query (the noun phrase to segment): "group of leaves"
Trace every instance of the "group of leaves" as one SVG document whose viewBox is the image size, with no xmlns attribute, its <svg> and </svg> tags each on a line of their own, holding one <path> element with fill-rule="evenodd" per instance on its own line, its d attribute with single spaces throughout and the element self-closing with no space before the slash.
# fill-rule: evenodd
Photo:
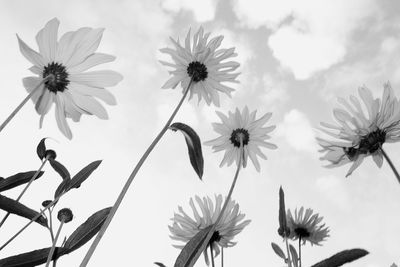
<svg viewBox="0 0 400 267">
<path fill-rule="evenodd" d="M 54 195 L 54 200 L 46 206 L 45 210 L 56 204 L 60 197 L 73 188 L 79 188 L 81 185 L 93 172 L 101 163 L 101 161 L 95 161 L 89 164 L 71 178 L 70 174 L 65 166 L 52 157 L 46 157 L 48 150 L 46 150 L 45 139 L 42 139 L 37 148 L 37 154 L 42 161 L 46 158 L 48 159 L 53 169 L 62 177 L 62 181 L 57 188 Z M 62 256 L 70 253 L 78 249 L 90 240 L 100 229 L 109 214 L 111 207 L 109 207 L 96 212 L 91 216 L 70 235 L 62 247 L 56 247 L 52 260 L 55 260 Z M 0 195 L 0 209 L 36 222 L 44 227 L 48 228 L 47 218 L 42 215 L 44 211 L 38 212 L 25 206 L 17 201 L 11 199 L 4 196 Z M 0 266 L 35 266 L 45 263 L 52 247 L 48 247 L 9 257 L 0 260 Z M 17 174 L 7 178 L 0 178 L 0 192 L 10 189 L 29 182 L 37 171 L 30 171 Z M 44 172 L 40 172 L 36 179 L 40 178 Z"/>
<path fill-rule="evenodd" d="M 353 261 L 365 256 L 369 253 L 365 249 L 356 249 L 344 250 L 326 259 L 311 266 L 312 267 L 337 267 Z M 279 224 L 278 233 L 282 238 L 288 238 L 290 230 L 287 225 L 286 214 L 286 209 L 285 205 L 284 192 L 282 188 L 280 188 L 279 193 Z M 299 257 L 295 248 L 289 243 L 289 248 L 291 259 L 290 266 L 297 267 L 299 266 Z M 289 257 L 285 255 L 284 251 L 276 244 L 272 242 L 271 244 L 272 248 L 276 255 L 277 255 L 284 260 L 285 264 L 287 264 L 289 260 Z"/>
</svg>

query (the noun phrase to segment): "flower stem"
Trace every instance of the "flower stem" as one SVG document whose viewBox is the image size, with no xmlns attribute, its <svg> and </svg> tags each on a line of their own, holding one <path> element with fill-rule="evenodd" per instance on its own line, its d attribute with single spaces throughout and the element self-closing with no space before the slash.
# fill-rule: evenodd
<svg viewBox="0 0 400 267">
<path fill-rule="evenodd" d="M 224 249 L 225 248 L 221 247 L 221 267 L 224 267 Z"/>
<path fill-rule="evenodd" d="M 41 80 L 39 84 L 27 95 L 24 99 L 15 109 L 0 126 L 0 133 L 5 127 L 19 111 L 26 103 L 37 90 L 47 81 L 51 78 L 50 75 Z"/>
<path fill-rule="evenodd" d="M 381 146 L 380 149 L 384 157 L 390 166 L 396 177 L 399 183 L 400 183 L 400 176 L 398 172 L 392 162 L 389 157 L 383 149 Z"/>
<path fill-rule="evenodd" d="M 284 238 L 285 240 L 287 252 L 288 258 L 288 267 L 291 267 L 292 265 L 291 257 L 289 249 L 288 240 L 288 238 L 286 236 L 286 229 L 285 232 L 285 238 Z M 296 265 L 297 267 L 297 264 Z"/>
<path fill-rule="evenodd" d="M 35 173 L 27 184 L 21 192 L 19 196 L 17 197 L 16 202 L 20 202 L 19 201 L 27 190 L 32 183 L 37 177 L 47 161 L 50 156 L 47 156 L 39 168 Z M 10 213 L 8 212 L 3 218 L 1 222 L 0 223 L 0 227 L 4 224 L 8 217 L 9 217 Z"/>
<path fill-rule="evenodd" d="M 211 245 L 208 247 L 210 248 L 211 258 L 212 267 L 215 267 L 214 256 L 213 250 Z"/>
<path fill-rule="evenodd" d="M 43 215 L 45 211 L 54 205 L 66 192 L 63 192 L 57 197 L 35 216 L 24 226 L 7 241 L 0 247 L 0 251 L 3 249 L 10 243 L 20 234 L 31 224 L 41 216 Z"/>
<path fill-rule="evenodd" d="M 189 91 L 192 84 L 192 80 L 191 80 L 182 97 L 180 101 L 170 117 L 165 125 L 157 136 L 150 145 L 142 156 L 132 172 L 126 182 L 116 201 L 111 210 L 95 239 L 89 249 L 79 267 L 85 267 L 88 263 L 96 248 L 101 239 L 114 216 L 130 186 L 136 175 L 147 158 L 153 149 L 168 129 L 171 123 L 181 106 Z"/>
<path fill-rule="evenodd" d="M 46 267 L 48 267 L 50 263 L 53 256 L 53 254 L 55 249 L 56 243 L 60 234 L 62 227 L 64 223 L 64 221 L 61 221 L 59 228 L 57 232 L 51 248 L 51 249 L 47 258 Z"/>
<path fill-rule="evenodd" d="M 303 266 L 302 265 L 302 261 L 301 250 L 301 237 L 299 237 L 299 267 Z"/>
<path fill-rule="evenodd" d="M 54 235 L 53 231 L 52 216 L 52 211 L 53 210 L 49 209 L 49 230 L 51 237 L 53 243 L 54 241 Z"/>
</svg>

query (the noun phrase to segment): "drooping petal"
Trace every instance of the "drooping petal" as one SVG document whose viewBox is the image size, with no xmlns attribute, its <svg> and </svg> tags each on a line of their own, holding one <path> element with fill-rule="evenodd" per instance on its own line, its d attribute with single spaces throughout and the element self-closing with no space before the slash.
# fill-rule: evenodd
<svg viewBox="0 0 400 267">
<path fill-rule="evenodd" d="M 66 120 L 65 111 L 65 105 L 63 97 L 61 94 L 57 94 L 55 98 L 56 105 L 55 114 L 56 119 L 57 123 L 58 126 L 61 131 L 68 139 L 72 139 L 72 133 Z"/>
<path fill-rule="evenodd" d="M 108 119 L 108 115 L 107 112 L 103 106 L 96 100 L 93 97 L 82 95 L 76 92 L 72 91 L 70 92 L 74 101 L 80 108 L 84 110 L 90 114 L 95 115 L 99 118 L 102 119 Z"/>
</svg>

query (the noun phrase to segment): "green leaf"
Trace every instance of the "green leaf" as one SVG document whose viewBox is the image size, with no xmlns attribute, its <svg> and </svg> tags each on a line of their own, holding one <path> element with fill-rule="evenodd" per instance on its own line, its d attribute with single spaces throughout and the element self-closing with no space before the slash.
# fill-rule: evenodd
<svg viewBox="0 0 400 267">
<path fill-rule="evenodd" d="M 64 179 L 59 185 L 56 190 L 54 195 L 54 199 L 57 199 L 60 195 L 66 191 L 67 191 L 69 184 L 71 180 L 69 179 Z"/>
<path fill-rule="evenodd" d="M 201 142 L 199 137 L 195 131 L 189 126 L 185 124 L 177 122 L 170 125 L 170 129 L 174 131 L 180 130 L 184 135 L 185 139 L 188 149 L 189 156 L 191 164 L 200 179 L 202 179 L 202 177 L 204 169 L 204 161 L 202 153 Z"/>
<path fill-rule="evenodd" d="M 278 234 L 284 238 L 288 236 L 288 231 L 286 217 L 286 213 L 284 196 L 284 192 L 282 188 L 283 187 L 280 187 L 279 194 L 279 225 Z"/>
<path fill-rule="evenodd" d="M 365 256 L 370 253 L 363 249 L 352 249 L 350 250 L 345 250 L 336 254 L 331 257 L 320 262 L 312 266 L 313 267 L 335 267 L 342 266 L 342 265 L 353 261 Z"/>
<path fill-rule="evenodd" d="M 67 179 L 71 179 L 70 174 L 66 168 L 66 167 L 56 160 L 52 159 L 49 160 L 52 167 L 62 178 L 63 180 Z"/>
<path fill-rule="evenodd" d="M 8 212 L 28 219 L 31 220 L 35 217 L 39 215 L 39 213 L 12 199 L 6 197 L 2 195 L 0 195 L 0 209 L 4 210 Z M 45 227 L 47 227 L 47 220 L 44 216 L 40 216 L 34 221 L 41 225 Z"/>
<path fill-rule="evenodd" d="M 167 266 L 162 263 L 158 262 L 154 262 L 154 264 L 160 267 L 165 267 Z"/>
<path fill-rule="evenodd" d="M 299 263 L 299 258 L 296 250 L 290 243 L 289 248 L 291 255 L 292 262 L 294 266 L 294 267 L 298 267 Z"/>
<path fill-rule="evenodd" d="M 51 249 L 50 247 L 45 248 L 9 257 L 0 260 L 0 266 L 15 267 L 27 267 L 40 265 L 46 263 L 48 255 Z M 55 260 L 64 255 L 68 253 L 67 249 L 60 247 L 56 247 L 51 260 Z"/>
<path fill-rule="evenodd" d="M 70 191 L 68 190 L 75 188 L 79 188 L 82 183 L 88 178 L 97 167 L 101 164 L 102 160 L 98 160 L 91 163 L 85 167 L 80 171 L 71 179 L 66 188 L 66 191 Z"/>
<path fill-rule="evenodd" d="M 45 157 L 46 150 L 45 141 L 47 138 L 43 138 L 39 143 L 37 147 L 37 154 L 40 159 L 43 160 Z"/>
<path fill-rule="evenodd" d="M 5 179 L 0 180 L 0 192 L 8 190 L 18 186 L 29 182 L 32 178 L 35 175 L 36 171 L 27 171 L 29 172 L 24 172 L 18 173 Z M 35 180 L 39 178 L 43 175 L 44 171 L 40 171 L 35 179 Z"/>
<path fill-rule="evenodd" d="M 280 245 L 274 244 L 276 243 L 271 242 L 272 249 L 274 250 L 275 254 L 282 258 L 284 260 L 286 260 L 286 257 L 283 251 L 279 246 Z"/>
<path fill-rule="evenodd" d="M 72 233 L 65 243 L 64 247 L 68 249 L 68 253 L 73 251 L 77 249 L 87 243 L 92 237 L 98 233 L 107 217 L 112 207 L 108 207 L 99 211 L 95 213 L 91 216 L 81 225 Z"/>
<path fill-rule="evenodd" d="M 206 228 L 198 232 L 185 246 L 181 251 L 173 267 L 190 267 L 194 266 L 194 265 L 201 254 L 207 247 L 212 235 L 207 238 L 210 231 L 214 231 L 214 225 L 211 225 Z"/>
</svg>

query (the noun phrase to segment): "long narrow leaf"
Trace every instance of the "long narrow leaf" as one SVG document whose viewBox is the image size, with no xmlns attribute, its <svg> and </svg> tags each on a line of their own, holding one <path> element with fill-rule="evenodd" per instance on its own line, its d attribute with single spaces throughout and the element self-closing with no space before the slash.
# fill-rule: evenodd
<svg viewBox="0 0 400 267">
<path fill-rule="evenodd" d="M 97 167 L 101 164 L 102 160 L 98 160 L 91 163 L 85 167 L 74 176 L 71 180 L 67 188 L 66 187 L 66 191 L 69 191 L 71 189 L 80 187 L 80 186 L 92 173 Z"/>
<path fill-rule="evenodd" d="M 28 219 L 31 220 L 36 217 L 39 213 L 12 199 L 6 197 L 2 195 L 0 195 L 0 209 L 4 210 L 8 212 Z M 34 221 L 45 227 L 47 227 L 47 220 L 45 217 L 41 216 Z"/>
<path fill-rule="evenodd" d="M 52 159 L 49 160 L 52 167 L 62 178 L 63 180 L 71 178 L 69 173 L 66 167 L 56 160 Z"/>
<path fill-rule="evenodd" d="M 68 253 L 73 251 L 77 249 L 88 242 L 93 236 L 97 234 L 107 217 L 112 207 L 108 207 L 99 211 L 95 213 L 91 216 L 81 225 L 75 230 L 67 240 L 64 247 L 68 249 Z"/>
<path fill-rule="evenodd" d="M 2 192 L 13 188 L 18 186 L 29 182 L 34 175 L 35 175 L 36 171 L 27 171 L 29 172 L 24 172 L 18 173 L 5 179 L 0 180 L 0 192 Z M 35 180 L 39 178 L 43 175 L 44 171 L 40 171 L 35 179 Z"/>
<path fill-rule="evenodd" d="M 313 267 L 335 267 L 342 266 L 343 264 L 351 262 L 367 255 L 368 253 L 369 252 L 363 249 L 352 249 L 350 250 L 345 250 L 336 254 L 331 257 L 324 260 L 312 266 Z"/>
<path fill-rule="evenodd" d="M 37 154 L 40 159 L 43 160 L 44 156 L 45 158 L 46 151 L 45 140 L 48 138 L 42 138 L 37 147 Z"/>
<path fill-rule="evenodd" d="M 215 225 L 211 225 L 206 228 L 198 232 L 185 246 L 181 251 L 174 265 L 174 267 L 192 267 L 196 262 L 198 258 L 201 254 L 203 252 L 202 247 L 206 247 L 209 241 L 207 237 L 209 233 L 214 227 L 213 226 Z M 211 234 L 210 239 L 212 236 Z"/>
<path fill-rule="evenodd" d="M 45 248 L 13 256 L 8 257 L 0 260 L 0 266 L 15 267 L 27 267 L 40 265 L 47 262 L 46 261 L 51 248 Z M 60 247 L 56 247 L 51 260 L 55 260 L 64 255 L 68 253 L 67 249 Z"/>
</svg>

